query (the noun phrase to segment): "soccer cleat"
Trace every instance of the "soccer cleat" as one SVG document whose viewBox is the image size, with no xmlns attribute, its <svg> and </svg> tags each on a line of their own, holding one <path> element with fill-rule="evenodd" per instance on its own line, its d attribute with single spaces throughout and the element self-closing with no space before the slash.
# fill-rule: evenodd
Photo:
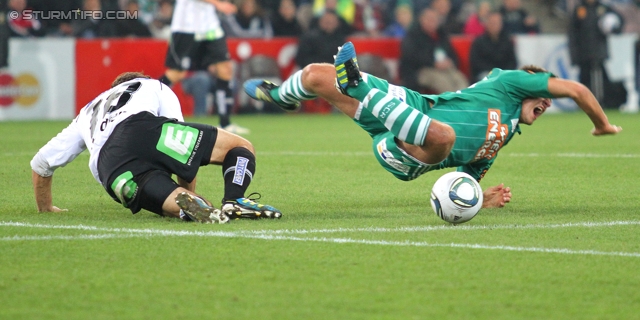
<svg viewBox="0 0 640 320">
<path fill-rule="evenodd" d="M 261 79 L 251 79 L 246 81 L 243 85 L 244 91 L 252 98 L 256 100 L 262 101 L 274 104 L 278 106 L 284 110 L 290 112 L 299 110 L 300 106 L 299 101 L 294 104 L 289 104 L 282 102 L 278 102 L 273 99 L 270 94 L 270 91 L 279 87 L 279 86 L 269 81 Z"/>
<path fill-rule="evenodd" d="M 204 223 L 218 223 L 222 224 L 228 222 L 229 218 L 225 215 L 221 213 L 221 211 L 207 204 L 205 200 L 200 197 L 192 195 L 186 192 L 182 192 L 176 196 L 175 201 L 185 214 L 193 221 Z"/>
<path fill-rule="evenodd" d="M 271 206 L 257 203 L 257 199 L 241 198 L 233 200 L 224 200 L 221 210 L 225 215 L 232 219 L 238 219 L 242 218 L 253 219 L 265 218 L 278 219 L 282 217 L 282 213 L 277 209 Z"/>
<path fill-rule="evenodd" d="M 230 124 L 221 128 L 224 129 L 224 130 L 234 134 L 241 135 L 245 135 L 250 134 L 250 130 L 246 128 L 239 126 L 235 124 Z"/>
<path fill-rule="evenodd" d="M 343 94 L 350 96 L 347 92 L 347 87 L 357 87 L 363 81 L 360 72 L 357 60 L 355 49 L 352 42 L 348 42 L 338 48 L 338 52 L 334 57 L 334 64 L 336 71 L 337 78 L 336 79 L 336 88 Z"/>
</svg>

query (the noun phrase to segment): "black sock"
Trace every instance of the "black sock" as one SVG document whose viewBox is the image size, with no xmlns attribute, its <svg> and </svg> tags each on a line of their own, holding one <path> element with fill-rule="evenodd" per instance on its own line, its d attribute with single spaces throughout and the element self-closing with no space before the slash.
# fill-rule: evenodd
<svg viewBox="0 0 640 320">
<path fill-rule="evenodd" d="M 230 113 L 233 102 L 233 98 L 231 89 L 229 85 L 229 81 L 217 78 L 215 82 L 216 83 L 215 87 L 212 87 L 218 112 L 218 116 L 220 117 L 220 127 L 224 128 L 230 124 Z"/>
<path fill-rule="evenodd" d="M 244 147 L 237 147 L 228 151 L 223 161 L 222 168 L 223 176 L 225 184 L 225 189 L 223 201 L 228 200 L 233 200 L 244 197 L 245 192 L 251 182 L 254 172 L 255 174 L 256 163 L 254 154 Z"/>
<path fill-rule="evenodd" d="M 166 75 L 161 75 L 163 76 L 159 78 L 159 81 L 170 87 L 171 87 L 172 83 Z"/>
</svg>

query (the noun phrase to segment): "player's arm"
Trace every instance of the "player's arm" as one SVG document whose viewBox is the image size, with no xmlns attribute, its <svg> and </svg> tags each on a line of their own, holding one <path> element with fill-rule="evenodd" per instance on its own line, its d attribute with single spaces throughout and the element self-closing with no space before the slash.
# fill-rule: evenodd
<svg viewBox="0 0 640 320">
<path fill-rule="evenodd" d="M 597 135 L 615 134 L 622 130 L 623 128 L 610 124 L 607 117 L 599 103 L 591 91 L 587 87 L 580 83 L 575 81 L 557 78 L 549 78 L 548 85 L 548 91 L 555 97 L 568 97 L 574 100 L 577 104 L 587 115 L 591 120 L 595 127 L 592 131 L 592 135 Z"/>
<path fill-rule="evenodd" d="M 211 4 L 215 6 L 217 11 L 227 15 L 231 14 L 235 14 L 237 11 L 237 7 L 232 3 L 227 1 L 221 0 L 198 0 L 201 1 L 206 2 Z"/>
<path fill-rule="evenodd" d="M 512 195 L 510 188 L 501 183 L 500 185 L 490 187 L 483 189 L 483 203 L 482 208 L 499 208 L 504 207 L 506 203 L 510 202 Z M 457 171 L 466 173 L 470 175 L 479 182 L 490 168 L 497 157 L 497 155 L 489 160 L 483 160 L 468 164 L 457 168 Z"/>
<path fill-rule="evenodd" d="M 32 175 L 32 180 L 36 204 L 39 212 L 55 212 L 66 211 L 66 209 L 61 209 L 53 205 L 52 200 L 52 177 L 54 172 L 57 168 L 62 167 L 75 159 L 86 147 L 81 137 L 74 121 L 66 128 L 39 150 L 31 161 Z"/>
</svg>

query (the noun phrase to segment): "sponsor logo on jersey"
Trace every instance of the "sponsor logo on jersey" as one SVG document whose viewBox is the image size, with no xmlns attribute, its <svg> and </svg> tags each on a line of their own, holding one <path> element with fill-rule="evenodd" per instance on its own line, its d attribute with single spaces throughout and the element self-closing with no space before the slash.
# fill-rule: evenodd
<svg viewBox="0 0 640 320">
<path fill-rule="evenodd" d="M 191 165 L 195 152 L 199 146 L 202 138 L 202 132 L 195 128 L 174 123 L 165 123 L 163 126 L 161 136 L 156 146 L 157 150 L 184 164 Z"/>
<path fill-rule="evenodd" d="M 501 123 L 501 113 L 499 109 L 488 109 L 488 125 L 486 133 L 486 139 L 483 145 L 478 150 L 473 160 L 486 159 L 490 159 L 494 158 L 506 140 L 509 132 L 508 125 Z"/>
<path fill-rule="evenodd" d="M 395 169 L 405 174 L 408 174 L 410 170 L 410 166 L 406 165 L 401 161 L 393 157 L 393 154 L 387 149 L 386 140 L 382 140 L 377 144 L 376 149 L 381 158 L 390 166 Z"/>
</svg>

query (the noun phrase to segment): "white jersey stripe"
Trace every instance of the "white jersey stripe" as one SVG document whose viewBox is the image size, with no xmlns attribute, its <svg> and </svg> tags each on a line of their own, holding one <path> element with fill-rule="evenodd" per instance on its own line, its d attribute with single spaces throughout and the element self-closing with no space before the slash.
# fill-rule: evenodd
<svg viewBox="0 0 640 320">
<path fill-rule="evenodd" d="M 418 110 L 413 109 L 410 114 L 405 121 L 399 133 L 398 139 L 403 140 L 401 141 L 406 141 L 407 136 L 416 118 L 419 114 Z"/>
<path fill-rule="evenodd" d="M 402 114 L 404 112 L 408 110 L 408 105 L 401 103 L 394 108 L 392 112 L 388 115 L 384 125 L 390 130 L 391 130 L 396 121 Z"/>
</svg>

